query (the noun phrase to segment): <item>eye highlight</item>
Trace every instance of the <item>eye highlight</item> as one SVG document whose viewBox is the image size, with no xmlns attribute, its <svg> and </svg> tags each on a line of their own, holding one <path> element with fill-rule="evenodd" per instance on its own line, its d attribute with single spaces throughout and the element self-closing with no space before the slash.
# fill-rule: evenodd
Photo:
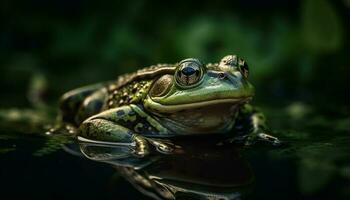
<svg viewBox="0 0 350 200">
<path fill-rule="evenodd" d="M 176 81 L 178 84 L 179 85 L 183 87 L 190 87 L 197 84 L 202 79 L 203 73 L 203 65 L 199 60 L 195 59 L 188 59 L 181 61 L 179 64 L 179 66 L 176 72 Z"/>
</svg>

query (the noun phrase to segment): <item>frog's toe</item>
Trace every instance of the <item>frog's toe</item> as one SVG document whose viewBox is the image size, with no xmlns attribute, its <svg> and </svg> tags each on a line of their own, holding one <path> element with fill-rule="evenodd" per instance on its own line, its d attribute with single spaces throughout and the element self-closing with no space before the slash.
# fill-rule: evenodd
<svg viewBox="0 0 350 200">
<path fill-rule="evenodd" d="M 286 143 L 280 140 L 276 137 L 260 132 L 262 133 L 252 133 L 247 135 L 237 136 L 229 139 L 225 141 L 218 144 L 218 145 L 222 145 L 226 143 L 229 143 L 242 144 L 245 146 L 250 146 L 254 145 L 258 143 L 262 143 L 274 146 L 280 146 Z"/>
<path fill-rule="evenodd" d="M 134 134 L 132 138 L 135 146 L 134 151 L 135 154 L 141 157 L 149 154 L 150 151 L 148 143 L 145 137 L 144 137 L 140 135 Z"/>
<path fill-rule="evenodd" d="M 265 142 L 274 146 L 280 146 L 285 142 L 283 142 L 276 137 L 269 135 L 265 133 L 261 133 L 257 134 L 257 139 L 260 141 Z"/>
</svg>

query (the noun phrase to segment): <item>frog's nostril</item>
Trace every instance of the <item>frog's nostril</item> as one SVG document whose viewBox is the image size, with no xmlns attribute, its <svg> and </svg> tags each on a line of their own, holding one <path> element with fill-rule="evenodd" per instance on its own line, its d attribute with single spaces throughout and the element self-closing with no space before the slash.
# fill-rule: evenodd
<svg viewBox="0 0 350 200">
<path fill-rule="evenodd" d="M 226 77 L 226 73 L 221 72 L 221 73 L 218 74 L 218 78 L 221 79 L 227 78 Z"/>
</svg>

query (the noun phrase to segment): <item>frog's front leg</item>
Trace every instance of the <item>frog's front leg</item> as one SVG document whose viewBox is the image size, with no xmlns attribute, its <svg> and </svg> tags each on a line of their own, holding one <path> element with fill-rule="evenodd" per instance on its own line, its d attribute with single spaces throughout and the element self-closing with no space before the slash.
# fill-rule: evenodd
<svg viewBox="0 0 350 200">
<path fill-rule="evenodd" d="M 138 106 L 134 105 L 128 105 L 130 106 L 125 106 L 108 110 L 101 113 L 93 116 L 89 118 L 82 123 L 79 128 L 79 136 L 86 139 L 102 142 L 113 143 L 117 145 L 128 145 L 135 148 L 135 152 L 139 154 L 147 154 L 149 150 L 149 145 L 148 138 L 143 135 L 157 136 L 160 134 L 167 134 L 167 130 L 162 127 L 151 117 L 142 111 Z"/>
<path fill-rule="evenodd" d="M 242 129 L 238 131 L 240 131 L 244 130 L 246 134 L 242 134 L 236 138 L 243 140 L 245 145 L 251 145 L 259 141 L 260 141 L 271 144 L 275 146 L 277 146 L 281 145 L 281 141 L 277 138 L 269 134 L 271 132 L 266 123 L 266 119 L 263 113 L 262 113 L 255 108 L 248 104 L 246 104 L 240 111 L 239 115 L 238 120 L 235 127 L 237 129 Z"/>
</svg>

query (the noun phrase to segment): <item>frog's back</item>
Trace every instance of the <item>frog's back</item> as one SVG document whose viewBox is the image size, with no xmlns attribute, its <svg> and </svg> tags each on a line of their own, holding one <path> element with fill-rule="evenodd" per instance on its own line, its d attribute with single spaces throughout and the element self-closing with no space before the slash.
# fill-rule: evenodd
<svg viewBox="0 0 350 200">
<path fill-rule="evenodd" d="M 167 64 L 159 64 L 155 65 L 141 69 L 135 72 L 119 76 L 117 80 L 107 85 L 108 96 L 107 105 L 107 109 L 123 106 L 123 105 L 136 104 L 140 103 L 140 102 L 147 93 L 154 79 L 164 74 L 170 73 L 174 73 L 175 69 L 175 65 Z"/>
<path fill-rule="evenodd" d="M 176 65 L 168 64 L 159 64 L 141 69 L 135 72 L 119 76 L 117 80 L 99 84 L 97 84 L 80 88 L 70 91 L 63 95 L 60 102 L 60 108 L 63 121 L 79 125 L 84 120 L 89 117 L 105 110 L 132 104 L 139 104 L 147 93 L 154 79 L 161 75 L 174 72 Z"/>
</svg>

